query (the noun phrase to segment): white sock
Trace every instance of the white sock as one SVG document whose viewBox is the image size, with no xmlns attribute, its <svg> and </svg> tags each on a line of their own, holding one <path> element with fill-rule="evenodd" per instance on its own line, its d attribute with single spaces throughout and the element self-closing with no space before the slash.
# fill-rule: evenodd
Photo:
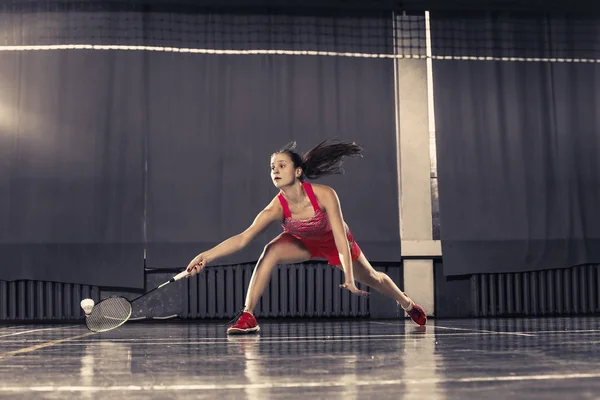
<svg viewBox="0 0 600 400">
<path fill-rule="evenodd" d="M 411 298 L 410 301 L 410 303 L 408 307 L 406 307 L 406 308 L 400 305 L 400 303 L 398 303 L 401 307 L 403 309 L 408 312 L 408 311 L 412 310 L 412 309 L 414 305 L 414 303 Z"/>
</svg>

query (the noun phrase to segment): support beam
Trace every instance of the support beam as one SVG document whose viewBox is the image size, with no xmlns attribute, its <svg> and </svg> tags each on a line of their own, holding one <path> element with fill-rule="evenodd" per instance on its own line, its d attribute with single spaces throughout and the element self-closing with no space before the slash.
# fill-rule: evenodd
<svg viewBox="0 0 600 400">
<path fill-rule="evenodd" d="M 428 315 L 433 315 L 435 307 L 434 298 L 434 278 L 432 257 L 441 255 L 440 243 L 432 240 L 431 162 L 430 153 L 428 77 L 427 59 L 396 59 L 395 72 L 396 80 L 397 131 L 399 188 L 400 226 L 403 256 L 419 257 L 419 259 L 404 259 L 404 288 L 408 295 L 425 308 Z M 411 18 L 405 16 L 397 18 Z"/>
</svg>

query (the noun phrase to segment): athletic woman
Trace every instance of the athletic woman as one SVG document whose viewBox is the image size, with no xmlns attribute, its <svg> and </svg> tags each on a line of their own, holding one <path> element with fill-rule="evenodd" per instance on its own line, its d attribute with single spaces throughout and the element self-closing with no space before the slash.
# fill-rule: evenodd
<svg viewBox="0 0 600 400">
<path fill-rule="evenodd" d="M 362 283 L 395 300 L 418 325 L 425 325 L 427 318 L 424 310 L 399 289 L 389 276 L 374 269 L 361 251 L 344 219 L 337 193 L 330 186 L 308 183 L 307 179 L 316 179 L 325 175 L 343 173 L 342 162 L 346 156 L 361 156 L 362 148 L 355 143 L 325 140 L 302 156 L 294 151 L 296 145 L 294 141 L 271 155 L 270 166 L 272 183 L 279 189 L 279 193 L 255 218 L 252 224 L 243 232 L 229 238 L 213 248 L 201 253 L 192 259 L 186 270 L 193 276 L 215 260 L 241 250 L 274 221 L 282 224 L 283 232 L 266 245 L 255 267 L 249 285 L 244 308 L 239 317 L 227 330 L 228 334 L 259 332 L 260 328 L 253 314 L 253 310 L 269 281 L 272 270 L 276 265 L 299 263 L 318 258 L 327 260 L 329 264 L 343 269 L 345 281 L 339 287 L 358 295 L 365 295 L 369 293 L 356 288 L 355 281 Z"/>
</svg>

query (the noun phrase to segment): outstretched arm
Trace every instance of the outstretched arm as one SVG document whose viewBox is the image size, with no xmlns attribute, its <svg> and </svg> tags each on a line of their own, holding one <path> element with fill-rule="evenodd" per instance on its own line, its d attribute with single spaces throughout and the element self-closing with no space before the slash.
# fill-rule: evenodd
<svg viewBox="0 0 600 400">
<path fill-rule="evenodd" d="M 322 203 L 329 218 L 336 246 L 345 276 L 345 282 L 340 287 L 351 291 L 356 294 L 362 295 L 366 295 L 369 293 L 359 289 L 355 286 L 355 282 L 353 274 L 353 267 L 349 245 L 339 199 L 335 190 L 329 187 L 324 187 Z"/>
<path fill-rule="evenodd" d="M 187 270 L 192 276 L 201 271 L 208 263 L 241 250 L 250 243 L 274 221 L 281 220 L 283 216 L 281 208 L 276 197 L 269 205 L 258 214 L 251 225 L 244 231 L 225 240 L 211 249 L 201 253 L 191 260 L 187 268 Z"/>
</svg>

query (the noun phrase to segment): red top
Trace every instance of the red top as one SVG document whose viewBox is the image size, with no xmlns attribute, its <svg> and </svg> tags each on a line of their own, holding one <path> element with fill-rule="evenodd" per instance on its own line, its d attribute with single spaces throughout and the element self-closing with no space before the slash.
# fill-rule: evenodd
<svg viewBox="0 0 600 400">
<path fill-rule="evenodd" d="M 313 217 L 301 220 L 292 218 L 287 202 L 281 192 L 278 197 L 284 212 L 284 220 L 282 225 L 284 232 L 288 233 L 300 240 L 305 241 L 334 242 L 332 230 L 328 216 L 320 207 L 314 194 L 313 189 L 311 184 L 307 182 L 302 182 L 304 188 L 313 206 L 315 213 Z M 345 229 L 348 234 L 348 226 L 344 223 Z"/>
</svg>

